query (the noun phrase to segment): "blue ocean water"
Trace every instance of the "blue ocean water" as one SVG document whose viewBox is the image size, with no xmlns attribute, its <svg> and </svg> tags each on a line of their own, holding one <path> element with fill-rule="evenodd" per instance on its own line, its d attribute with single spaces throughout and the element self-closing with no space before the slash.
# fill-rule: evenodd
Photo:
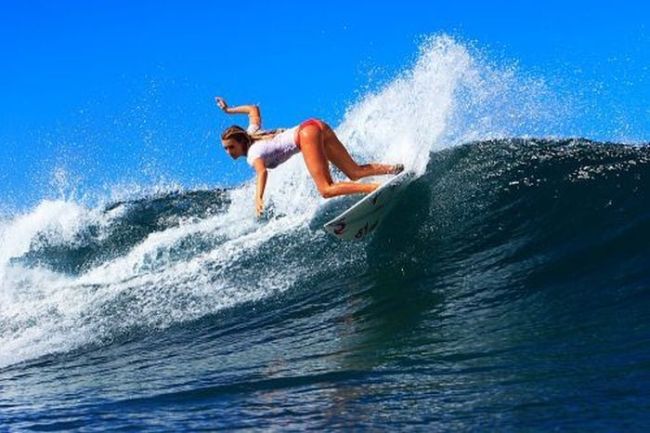
<svg viewBox="0 0 650 433">
<path fill-rule="evenodd" d="M 306 224 L 292 224 L 292 216 L 279 215 L 236 237 L 222 233 L 235 190 L 177 192 L 104 206 L 92 221 L 64 243 L 48 232 L 33 238 L 27 251 L 5 268 L 0 334 L 2 345 L 0 376 L 0 419 L 5 431 L 194 431 L 224 429 L 357 430 L 644 431 L 650 422 L 650 246 L 650 148 L 574 140 L 509 139 L 473 143 L 433 153 L 424 173 L 402 194 L 400 204 L 367 243 L 343 244 Z M 118 263 L 157 235 L 171 237 L 175 230 L 180 235 L 137 263 Z M 120 266 L 140 271 L 120 280 Z M 265 227 L 270 231 L 260 239 L 251 235 Z"/>
</svg>

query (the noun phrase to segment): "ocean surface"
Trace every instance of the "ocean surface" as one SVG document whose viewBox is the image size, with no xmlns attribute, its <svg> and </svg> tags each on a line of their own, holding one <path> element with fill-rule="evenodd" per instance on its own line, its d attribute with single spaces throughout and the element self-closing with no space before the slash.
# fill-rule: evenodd
<svg viewBox="0 0 650 433">
<path fill-rule="evenodd" d="M 650 419 L 650 148 L 575 140 L 512 139 L 471 143 L 431 154 L 425 170 L 399 198 L 400 203 L 366 243 L 342 243 L 321 231 L 317 217 L 275 214 L 261 222 L 239 223 L 233 209 L 236 190 L 179 191 L 84 210 L 65 202 L 47 202 L 31 213 L 5 223 L 4 243 L 31 227 L 28 246 L 3 263 L 0 324 L 0 422 L 6 431 L 197 431 L 213 429 L 523 431 L 646 431 Z M 67 215 L 76 224 L 64 234 Z"/>
<path fill-rule="evenodd" d="M 298 156 L 270 173 L 266 194 L 267 214 L 261 221 L 254 218 L 254 180 L 227 187 L 161 186 L 105 195 L 43 193 L 31 207 L 9 212 L 0 204 L 0 429 L 6 431 L 308 431 L 478 431 L 647 432 L 650 425 L 650 146 L 616 139 L 606 143 L 563 135 L 613 137 L 617 132 L 580 129 L 580 100 L 550 88 L 546 82 L 496 61 L 444 35 L 425 41 L 412 66 L 350 106 L 335 131 L 357 161 L 401 162 L 417 174 L 386 219 L 366 242 L 339 242 L 320 228 L 331 214 L 350 205 L 350 199 L 321 199 Z M 66 180 L 64 169 L 55 172 L 54 180 Z"/>
</svg>

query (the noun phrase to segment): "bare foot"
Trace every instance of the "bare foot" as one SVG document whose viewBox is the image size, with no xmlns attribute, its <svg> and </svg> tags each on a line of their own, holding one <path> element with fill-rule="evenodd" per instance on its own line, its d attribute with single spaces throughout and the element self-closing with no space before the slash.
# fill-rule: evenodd
<svg viewBox="0 0 650 433">
<path fill-rule="evenodd" d="M 396 174 L 394 175 L 401 173 L 404 169 L 405 168 L 403 164 L 395 164 L 392 169 L 391 174 Z"/>
</svg>

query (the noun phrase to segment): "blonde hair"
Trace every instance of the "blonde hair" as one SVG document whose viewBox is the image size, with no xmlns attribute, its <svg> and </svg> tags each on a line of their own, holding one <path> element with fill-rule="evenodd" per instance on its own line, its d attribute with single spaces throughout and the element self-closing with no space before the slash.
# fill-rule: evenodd
<svg viewBox="0 0 650 433">
<path fill-rule="evenodd" d="M 233 125 L 226 129 L 224 131 L 221 135 L 222 140 L 232 139 L 244 145 L 246 150 L 256 141 L 261 140 L 271 139 L 286 129 L 277 129 L 265 131 L 261 131 L 251 134 L 241 127 L 237 125 Z"/>
</svg>

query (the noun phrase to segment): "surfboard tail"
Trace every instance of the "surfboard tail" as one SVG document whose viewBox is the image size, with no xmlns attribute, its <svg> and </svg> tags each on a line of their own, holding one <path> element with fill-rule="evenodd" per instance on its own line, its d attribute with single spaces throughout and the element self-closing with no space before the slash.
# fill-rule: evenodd
<svg viewBox="0 0 650 433">
<path fill-rule="evenodd" d="M 402 172 L 385 183 L 371 193 L 361 199 L 349 209 L 327 223 L 323 226 L 324 230 L 341 240 L 362 240 L 371 234 L 381 223 L 397 201 L 396 197 L 408 184 L 413 179 L 415 174 L 412 172 Z"/>
</svg>

